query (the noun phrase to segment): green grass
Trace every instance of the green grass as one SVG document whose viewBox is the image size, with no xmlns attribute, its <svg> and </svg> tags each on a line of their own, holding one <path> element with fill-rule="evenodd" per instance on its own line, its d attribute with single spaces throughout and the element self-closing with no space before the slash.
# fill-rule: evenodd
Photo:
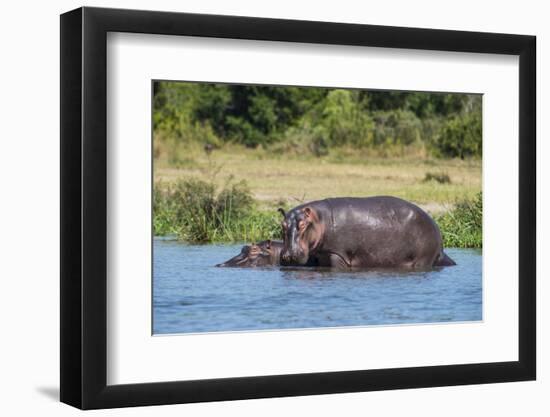
<svg viewBox="0 0 550 417">
<path fill-rule="evenodd" d="M 263 209 L 255 202 L 249 189 L 245 183 L 228 180 L 223 187 L 217 187 L 215 183 L 194 179 L 180 180 L 173 183 L 157 182 L 154 191 L 154 218 L 153 222 L 155 235 L 176 235 L 178 239 L 192 243 L 207 243 L 254 242 L 267 239 L 281 239 L 280 216 L 274 207 L 269 210 Z M 445 247 L 482 247 L 482 197 L 481 192 L 472 200 L 462 200 L 454 208 L 435 217 L 442 234 Z"/>
<path fill-rule="evenodd" d="M 228 180 L 223 187 L 217 187 L 214 183 L 195 179 L 187 179 L 169 183 L 159 182 L 155 183 L 153 209 L 154 215 L 153 219 L 154 235 L 176 235 L 178 239 L 192 243 L 239 242 L 249 242 L 280 237 L 280 213 L 258 210 L 249 190 L 245 183 Z"/>
<path fill-rule="evenodd" d="M 398 158 L 384 158 L 373 156 L 367 152 L 348 148 L 332 149 L 327 156 L 317 158 L 310 155 L 278 155 L 263 149 L 249 149 L 235 145 L 226 145 L 221 149 L 216 149 L 208 157 L 200 146 L 189 146 L 179 152 L 178 164 L 169 161 L 174 155 L 172 149 L 164 149 L 159 144 L 154 165 L 155 179 L 170 183 L 183 179 L 195 179 L 214 182 L 217 187 L 223 187 L 227 178 L 231 177 L 238 181 L 245 180 L 253 197 L 261 209 L 271 210 L 280 203 L 294 206 L 304 202 L 328 197 L 390 195 L 400 197 L 418 204 L 433 215 L 452 207 L 457 200 L 473 199 L 481 189 L 481 160 L 443 160 L 414 156 Z M 442 183 L 436 180 L 424 181 L 429 173 L 443 173 L 449 178 Z"/>
<path fill-rule="evenodd" d="M 481 192 L 472 200 L 465 200 L 461 201 L 451 210 L 436 217 L 435 219 L 439 226 L 443 237 L 445 247 L 478 248 L 482 248 L 482 194 Z"/>
</svg>

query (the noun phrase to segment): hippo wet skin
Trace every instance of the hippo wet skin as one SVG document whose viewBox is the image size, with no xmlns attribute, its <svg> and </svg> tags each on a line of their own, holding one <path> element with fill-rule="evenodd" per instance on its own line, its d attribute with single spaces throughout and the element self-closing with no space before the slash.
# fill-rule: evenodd
<svg viewBox="0 0 550 417">
<path fill-rule="evenodd" d="M 276 241 L 266 240 L 255 244 L 243 246 L 239 254 L 223 263 L 215 265 L 219 267 L 256 267 L 280 265 L 280 255 L 283 248 L 283 241 Z"/>
<path fill-rule="evenodd" d="M 285 213 L 283 223 L 284 247 L 281 254 L 281 265 L 304 265 L 314 258 L 319 266 L 343 268 L 428 268 L 436 266 L 450 266 L 456 264 L 443 251 L 441 234 L 437 225 L 431 217 L 416 205 L 398 198 L 385 196 L 363 198 L 332 198 L 303 204 Z"/>
</svg>

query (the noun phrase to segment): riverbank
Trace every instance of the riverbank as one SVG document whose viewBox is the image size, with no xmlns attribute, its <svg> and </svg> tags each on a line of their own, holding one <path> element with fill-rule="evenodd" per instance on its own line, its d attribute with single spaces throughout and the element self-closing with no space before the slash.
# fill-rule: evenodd
<svg viewBox="0 0 550 417">
<path fill-rule="evenodd" d="M 481 162 L 477 160 L 437 160 L 421 158 L 375 158 L 360 154 L 348 155 L 342 149 L 323 158 L 274 155 L 260 149 L 233 148 L 229 147 L 206 154 L 201 148 L 190 149 L 178 164 L 160 159 L 155 159 L 154 172 L 155 183 L 153 224 L 155 235 L 175 234 L 180 240 L 192 243 L 215 243 L 250 242 L 268 239 L 280 239 L 280 215 L 277 211 L 278 206 L 287 209 L 308 201 L 330 197 L 351 196 L 393 195 L 414 202 L 431 214 L 440 226 L 447 247 L 481 247 L 482 202 L 481 197 Z"/>
</svg>

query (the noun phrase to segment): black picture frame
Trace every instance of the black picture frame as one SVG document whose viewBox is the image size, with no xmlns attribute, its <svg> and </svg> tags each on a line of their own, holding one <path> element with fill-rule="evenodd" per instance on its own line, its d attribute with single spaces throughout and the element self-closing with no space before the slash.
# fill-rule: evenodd
<svg viewBox="0 0 550 417">
<path fill-rule="evenodd" d="M 334 23 L 162 12 L 95 8 L 83 7 L 61 15 L 61 310 L 61 393 L 61 401 L 82 409 L 89 409 L 336 393 L 532 380 L 536 378 L 536 118 L 536 38 L 531 36 Z M 519 324 L 519 361 L 506 362 L 315 373 L 119 385 L 107 385 L 107 311 L 107 182 L 106 41 L 108 32 L 121 32 L 346 45 L 515 55 L 519 56 Z"/>
</svg>

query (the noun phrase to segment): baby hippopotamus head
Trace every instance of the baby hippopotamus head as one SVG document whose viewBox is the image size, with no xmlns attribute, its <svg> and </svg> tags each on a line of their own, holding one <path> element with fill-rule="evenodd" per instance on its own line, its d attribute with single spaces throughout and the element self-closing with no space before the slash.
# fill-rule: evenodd
<svg viewBox="0 0 550 417">
<path fill-rule="evenodd" d="M 314 250 L 318 247 L 322 239 L 324 230 L 324 224 L 320 220 L 318 210 L 310 206 L 299 206 L 286 213 L 281 209 L 278 210 L 283 214 L 284 218 L 282 222 L 282 230 L 284 238 L 284 247 L 281 254 L 281 265 L 307 265 L 310 261 L 310 256 Z"/>
<path fill-rule="evenodd" d="M 223 263 L 215 265 L 219 267 L 257 267 L 279 265 L 280 263 L 280 254 L 283 247 L 283 242 L 277 241 L 266 240 L 258 243 L 243 246 L 240 253 L 236 256 Z"/>
</svg>

